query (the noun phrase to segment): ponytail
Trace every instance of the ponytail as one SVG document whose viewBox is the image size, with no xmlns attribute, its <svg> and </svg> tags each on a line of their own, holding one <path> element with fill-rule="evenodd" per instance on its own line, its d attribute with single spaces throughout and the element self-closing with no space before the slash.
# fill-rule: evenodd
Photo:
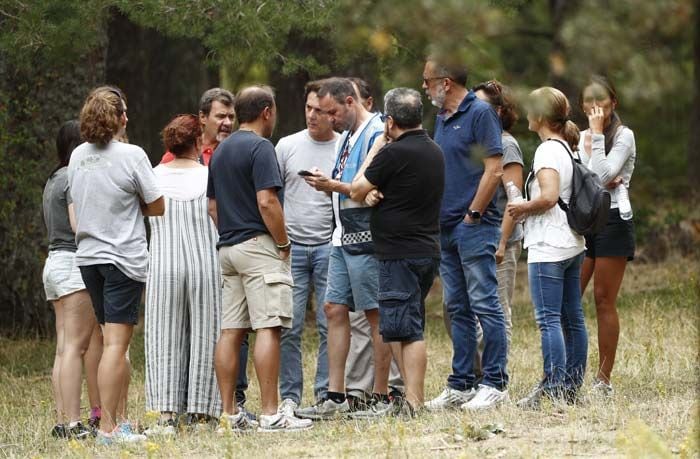
<svg viewBox="0 0 700 459">
<path fill-rule="evenodd" d="M 561 134 L 569 145 L 572 151 L 578 151 L 578 146 L 580 138 L 580 133 L 579 129 L 575 123 L 570 120 L 568 120 L 564 123 Z"/>
</svg>

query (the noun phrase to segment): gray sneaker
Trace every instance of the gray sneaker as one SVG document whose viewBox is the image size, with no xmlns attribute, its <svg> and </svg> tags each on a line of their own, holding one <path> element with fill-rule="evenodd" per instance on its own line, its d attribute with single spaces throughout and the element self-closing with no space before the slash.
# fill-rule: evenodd
<svg viewBox="0 0 700 459">
<path fill-rule="evenodd" d="M 593 385 L 591 389 L 591 394 L 596 397 L 605 398 L 609 398 L 614 395 L 614 391 L 613 387 L 611 383 L 606 383 L 601 380 L 596 378 Z"/>
<path fill-rule="evenodd" d="M 232 432 L 235 433 L 243 433 L 252 432 L 258 428 L 258 422 L 250 419 L 244 411 L 240 411 L 234 415 L 221 414 L 219 426 L 216 431 L 220 435 Z"/>
<path fill-rule="evenodd" d="M 449 387 L 446 387 L 440 395 L 424 404 L 429 411 L 438 411 L 448 409 L 458 408 L 463 404 L 473 399 L 476 394 L 476 390 L 473 387 L 464 391 L 457 390 Z"/>
<path fill-rule="evenodd" d="M 295 416 L 302 419 L 321 420 L 326 420 L 346 417 L 350 410 L 347 400 L 345 400 L 341 403 L 337 403 L 329 399 L 318 401 L 316 404 L 309 407 L 300 409 L 295 411 Z"/>
<path fill-rule="evenodd" d="M 516 406 L 522 409 L 531 410 L 536 410 L 540 408 L 542 400 L 545 394 L 543 385 L 539 382 L 525 397 L 519 400 L 516 404 Z"/>
<path fill-rule="evenodd" d="M 357 411 L 350 413 L 350 418 L 357 419 L 371 419 L 385 417 L 393 414 L 394 409 L 394 405 L 392 401 L 387 399 L 383 399 L 377 394 L 373 394 L 372 397 L 368 402 L 369 408 L 365 410 Z"/>
</svg>

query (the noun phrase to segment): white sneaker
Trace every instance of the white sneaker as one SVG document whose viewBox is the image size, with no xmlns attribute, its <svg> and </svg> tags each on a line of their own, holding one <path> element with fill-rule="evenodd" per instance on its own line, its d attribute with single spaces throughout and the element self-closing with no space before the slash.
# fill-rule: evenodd
<svg viewBox="0 0 700 459">
<path fill-rule="evenodd" d="M 282 401 L 278 408 L 278 414 L 282 414 L 289 417 L 294 417 L 294 413 L 298 408 L 298 404 L 291 399 L 287 398 Z"/>
<path fill-rule="evenodd" d="M 609 398 L 614 395 L 614 391 L 613 387 L 611 383 L 606 383 L 601 380 L 596 378 L 592 387 L 591 388 L 591 393 L 596 396 L 603 398 Z"/>
<path fill-rule="evenodd" d="M 239 410 L 238 414 L 232 415 L 223 414 L 220 418 L 220 424 L 216 431 L 219 434 L 225 434 L 229 432 L 241 433 L 252 432 L 258 426 L 258 422 L 250 419 L 244 411 Z"/>
<path fill-rule="evenodd" d="M 461 408 L 465 410 L 484 410 L 493 408 L 500 404 L 509 400 L 509 397 L 507 389 L 501 391 L 493 387 L 480 384 L 475 396 L 469 401 L 461 405 Z"/>
<path fill-rule="evenodd" d="M 281 413 L 279 413 L 272 415 L 259 415 L 260 425 L 258 428 L 258 432 L 285 432 L 307 430 L 313 428 L 313 422 L 309 419 L 300 419 L 293 416 L 288 416 Z"/>
<path fill-rule="evenodd" d="M 433 399 L 425 403 L 425 407 L 430 411 L 436 411 L 453 408 L 457 408 L 469 401 L 475 396 L 476 392 L 473 388 L 463 391 L 458 390 L 448 387 L 446 387 L 440 395 Z"/>
<path fill-rule="evenodd" d="M 159 422 L 147 429 L 143 432 L 147 437 L 164 436 L 175 436 L 176 434 L 175 422 L 172 418 L 164 421 Z"/>
</svg>

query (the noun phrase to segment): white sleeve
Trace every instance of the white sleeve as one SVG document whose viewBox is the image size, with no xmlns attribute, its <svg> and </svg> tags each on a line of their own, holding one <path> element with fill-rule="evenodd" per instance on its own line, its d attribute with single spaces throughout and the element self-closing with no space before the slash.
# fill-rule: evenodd
<svg viewBox="0 0 700 459">
<path fill-rule="evenodd" d="M 566 155 L 566 159 L 569 160 L 568 152 L 564 148 L 556 142 L 551 141 L 542 143 L 537 149 L 535 153 L 533 165 L 533 173 L 536 174 L 542 169 L 546 168 L 555 170 L 560 173 L 561 163 L 560 158 L 562 154 Z"/>
<path fill-rule="evenodd" d="M 590 164 L 590 169 L 600 177 L 602 182 L 606 184 L 615 179 L 621 172 L 624 165 L 634 150 L 634 137 L 631 130 L 622 127 L 620 132 L 616 136 L 612 147 L 607 157 L 605 154 L 605 139 L 603 134 L 592 134 L 592 152 Z"/>
</svg>

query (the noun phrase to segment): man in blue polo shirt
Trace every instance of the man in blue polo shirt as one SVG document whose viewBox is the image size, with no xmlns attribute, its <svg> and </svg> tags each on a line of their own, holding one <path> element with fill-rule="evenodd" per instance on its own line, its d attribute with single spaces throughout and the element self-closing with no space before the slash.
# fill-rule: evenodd
<svg viewBox="0 0 700 459">
<path fill-rule="evenodd" d="M 434 105 L 441 109 L 436 118 L 434 141 L 443 149 L 446 169 L 444 194 L 440 214 L 441 238 L 441 258 L 440 273 L 442 278 L 446 305 L 451 321 L 453 348 L 452 373 L 448 378 L 446 387 L 440 395 L 426 404 L 427 409 L 436 410 L 457 407 L 470 410 L 491 408 L 508 399 L 507 384 L 507 344 L 505 319 L 498 299 L 495 254 L 500 236 L 500 216 L 495 204 L 495 193 L 502 174 L 501 124 L 494 110 L 466 89 L 467 73 L 464 67 L 449 65 L 429 57 L 423 72 L 423 88 Z M 477 345 L 476 336 L 476 323 L 477 319 L 484 331 L 483 378 L 476 388 L 473 364 Z"/>
</svg>

